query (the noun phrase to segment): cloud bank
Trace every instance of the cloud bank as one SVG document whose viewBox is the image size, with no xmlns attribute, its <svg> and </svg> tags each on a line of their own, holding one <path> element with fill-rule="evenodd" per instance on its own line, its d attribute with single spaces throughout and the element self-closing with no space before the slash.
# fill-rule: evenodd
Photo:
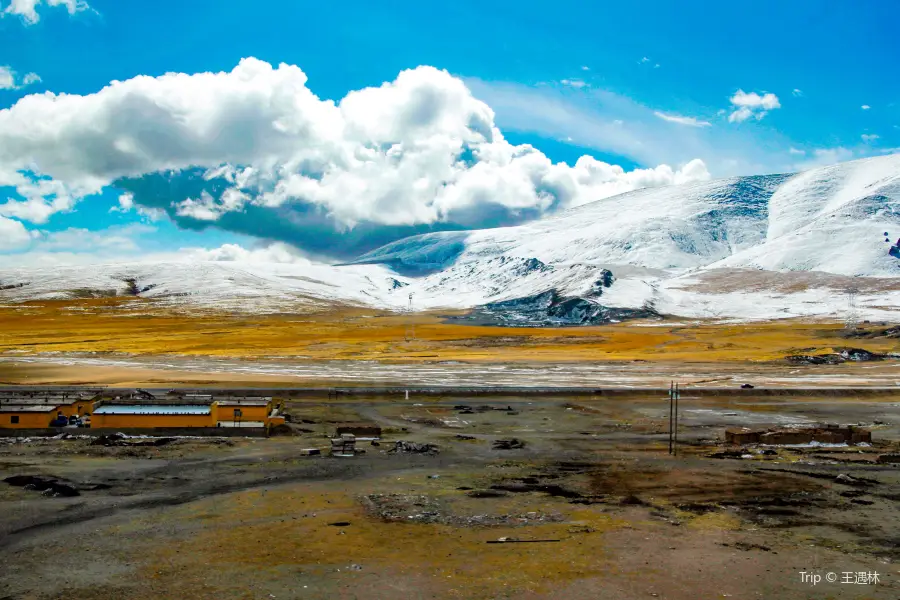
<svg viewBox="0 0 900 600">
<path fill-rule="evenodd" d="M 475 98 L 463 81 L 433 67 L 420 67 L 400 73 L 394 81 L 351 92 L 338 102 L 320 99 L 307 86 L 307 77 L 299 67 L 283 64 L 276 67 L 249 57 L 230 72 L 135 77 L 86 96 L 48 93 L 27 96 L 0 113 L 0 186 L 13 186 L 20 198 L 0 204 L 0 215 L 40 223 L 56 212 L 70 210 L 78 200 L 112 185 L 126 195 L 118 210 L 163 211 L 181 227 L 200 229 L 211 226 L 290 244 L 315 254 L 343 259 L 412 233 L 514 224 L 551 212 L 639 188 L 710 178 L 703 161 L 693 160 L 677 169 L 666 165 L 629 171 L 583 155 L 573 166 L 553 162 L 533 146 L 509 144 L 496 126 L 490 106 Z"/>
</svg>

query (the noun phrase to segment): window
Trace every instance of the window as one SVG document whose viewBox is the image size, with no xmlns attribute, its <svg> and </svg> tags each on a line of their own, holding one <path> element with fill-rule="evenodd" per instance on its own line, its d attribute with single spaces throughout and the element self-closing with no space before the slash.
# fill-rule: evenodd
<svg viewBox="0 0 900 600">
<path fill-rule="evenodd" d="M 10 420 L 11 424 L 18 424 L 19 422 L 19 417 L 18 415 L 14 415 L 10 417 Z"/>
</svg>

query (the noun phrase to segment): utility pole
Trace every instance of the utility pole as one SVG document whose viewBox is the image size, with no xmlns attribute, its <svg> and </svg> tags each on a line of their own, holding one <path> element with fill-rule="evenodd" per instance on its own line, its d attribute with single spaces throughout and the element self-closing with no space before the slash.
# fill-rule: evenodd
<svg viewBox="0 0 900 600">
<path fill-rule="evenodd" d="M 412 341 L 415 337 L 415 332 L 413 320 L 413 293 L 409 293 L 408 300 L 407 316 L 407 320 L 406 341 Z"/>
<path fill-rule="evenodd" d="M 674 382 L 670 382 L 669 395 L 669 445 L 668 450 L 670 455 L 677 455 L 678 416 L 678 404 L 680 396 L 679 384 Z"/>
<path fill-rule="evenodd" d="M 679 385 L 676 381 L 674 391 L 674 432 L 673 439 L 674 437 L 673 454 L 677 456 L 678 432 L 679 410 L 679 404 L 680 394 Z"/>
<path fill-rule="evenodd" d="M 673 452 L 673 422 L 674 400 L 674 382 L 670 382 L 669 395 L 669 418 L 668 441 L 668 452 L 671 456 Z"/>
</svg>

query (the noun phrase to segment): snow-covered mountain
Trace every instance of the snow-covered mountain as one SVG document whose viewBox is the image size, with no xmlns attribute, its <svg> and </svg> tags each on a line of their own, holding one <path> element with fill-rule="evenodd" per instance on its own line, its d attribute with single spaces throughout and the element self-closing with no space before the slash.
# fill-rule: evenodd
<svg viewBox="0 0 900 600">
<path fill-rule="evenodd" d="M 689 317 L 772 318 L 776 317 L 841 315 L 847 311 L 846 288 L 857 288 L 860 317 L 889 319 L 900 304 L 900 249 L 892 249 L 900 233 L 900 155 L 889 155 L 810 170 L 801 174 L 740 177 L 635 191 L 595 202 L 517 227 L 419 235 L 393 242 L 342 266 L 222 262 L 112 265 L 45 269 L 0 269 L 0 299 L 19 300 L 97 294 L 136 294 L 176 303 L 249 310 L 300 310 L 338 303 L 398 309 L 405 307 L 412 292 L 416 309 L 479 307 L 504 322 L 528 312 L 530 323 L 545 310 L 548 322 L 595 322 L 630 314 L 600 308 L 633 309 L 638 316 L 656 313 Z"/>
<path fill-rule="evenodd" d="M 900 238 L 900 153 L 824 167 L 791 176 L 783 175 L 739 177 L 630 192 L 581 206 L 526 225 L 461 233 L 436 233 L 406 238 L 370 252 L 356 261 L 389 264 L 402 270 L 435 269 L 500 255 L 538 259 L 546 263 L 598 263 L 628 265 L 665 270 L 713 267 L 756 268 L 784 271 L 821 271 L 845 275 L 900 277 L 900 262 L 888 255 L 884 232 Z"/>
</svg>

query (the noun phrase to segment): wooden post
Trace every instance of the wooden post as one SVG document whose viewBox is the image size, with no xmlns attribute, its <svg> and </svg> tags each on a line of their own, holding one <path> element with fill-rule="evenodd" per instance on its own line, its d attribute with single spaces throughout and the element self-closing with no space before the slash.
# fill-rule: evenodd
<svg viewBox="0 0 900 600">
<path fill-rule="evenodd" d="M 679 384 L 675 382 L 674 393 L 674 422 L 673 445 L 673 454 L 677 456 L 678 430 L 678 408 L 680 393 L 679 388 Z"/>
<path fill-rule="evenodd" d="M 673 413 L 674 391 L 674 382 L 670 382 L 669 395 L 669 444 L 668 451 L 670 455 L 673 453 Z"/>
</svg>

